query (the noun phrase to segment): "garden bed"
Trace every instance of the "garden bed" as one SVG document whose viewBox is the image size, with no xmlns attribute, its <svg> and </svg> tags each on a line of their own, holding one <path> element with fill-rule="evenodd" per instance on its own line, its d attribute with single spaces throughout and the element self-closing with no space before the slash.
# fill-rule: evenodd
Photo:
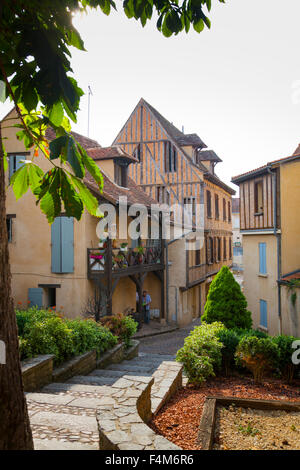
<svg viewBox="0 0 300 470">
<path fill-rule="evenodd" d="M 199 425 L 202 415 L 203 408 L 206 397 L 211 396 L 221 396 L 283 401 L 296 402 L 300 403 L 300 380 L 296 381 L 291 385 L 283 384 L 281 380 L 277 379 L 265 379 L 264 384 L 254 384 L 251 378 L 239 376 L 237 377 L 219 377 L 209 380 L 200 387 L 185 387 L 179 390 L 151 421 L 150 425 L 152 429 L 185 450 L 200 450 L 202 447 L 198 440 Z"/>
<path fill-rule="evenodd" d="M 288 404 L 285 409 L 277 409 L 276 402 L 272 404 L 268 401 L 268 405 L 274 405 L 268 409 L 245 408 L 237 406 L 234 400 L 230 406 L 216 406 L 215 423 L 212 434 L 212 444 L 211 448 L 214 450 L 300 450 L 300 403 L 297 411 L 290 411 Z M 259 405 L 254 399 L 253 407 Z"/>
</svg>

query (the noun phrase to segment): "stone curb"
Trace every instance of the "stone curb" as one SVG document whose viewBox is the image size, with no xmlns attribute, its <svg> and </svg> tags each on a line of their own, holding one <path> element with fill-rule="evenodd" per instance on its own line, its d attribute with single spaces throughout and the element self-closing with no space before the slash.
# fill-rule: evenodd
<svg viewBox="0 0 300 470">
<path fill-rule="evenodd" d="M 149 377 L 125 375 L 114 383 L 111 396 L 112 402 L 111 404 L 99 406 L 97 410 L 97 420 L 99 432 L 99 441 L 101 450 L 183 450 L 162 436 L 158 435 L 150 428 L 145 424 L 150 421 L 153 415 L 151 408 L 151 388 L 154 382 L 154 377 Z M 156 377 L 161 379 L 156 385 L 155 391 L 159 394 L 159 389 L 163 389 L 162 397 L 157 398 L 160 402 L 156 409 L 160 408 L 173 393 L 177 390 L 182 380 L 182 364 L 168 362 L 170 363 L 162 363 L 157 370 L 162 374 Z M 166 379 L 167 372 L 170 373 L 170 367 L 172 367 L 171 376 Z M 162 387 L 159 386 L 161 381 Z"/>
</svg>

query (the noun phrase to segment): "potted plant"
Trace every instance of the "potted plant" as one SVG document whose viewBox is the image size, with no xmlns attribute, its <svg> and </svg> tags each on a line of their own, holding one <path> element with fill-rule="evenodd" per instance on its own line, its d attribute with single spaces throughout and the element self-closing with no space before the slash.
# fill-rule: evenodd
<svg viewBox="0 0 300 470">
<path fill-rule="evenodd" d="M 120 251 L 125 252 L 129 251 L 128 250 L 128 243 L 126 242 L 122 243 L 121 243 L 120 247 Z"/>
</svg>

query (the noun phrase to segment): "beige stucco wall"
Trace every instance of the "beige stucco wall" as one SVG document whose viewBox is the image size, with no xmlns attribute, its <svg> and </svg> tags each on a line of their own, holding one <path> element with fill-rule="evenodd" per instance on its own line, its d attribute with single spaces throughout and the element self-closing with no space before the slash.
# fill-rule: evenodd
<svg viewBox="0 0 300 470">
<path fill-rule="evenodd" d="M 268 319 L 268 331 L 270 335 L 279 334 L 278 306 L 277 299 L 277 243 L 275 235 L 247 235 L 243 234 L 243 240 L 244 280 L 244 291 L 248 304 L 248 309 L 252 312 L 253 326 L 255 328 L 259 327 L 260 319 L 260 299 L 267 301 Z M 259 275 L 259 242 L 266 242 L 267 266 L 267 276 Z"/>
<path fill-rule="evenodd" d="M 282 329 L 284 334 L 291 335 L 300 338 L 300 288 L 295 288 L 293 291 L 289 290 L 287 286 L 282 286 L 281 289 L 282 318 Z M 291 297 L 294 292 L 296 295 L 295 305 L 293 303 Z"/>
<path fill-rule="evenodd" d="M 282 254 L 282 275 L 300 269 L 300 219 L 299 215 L 300 199 L 300 161 L 298 160 L 293 162 L 282 164 L 280 167 L 280 184 L 281 206 Z"/>
</svg>

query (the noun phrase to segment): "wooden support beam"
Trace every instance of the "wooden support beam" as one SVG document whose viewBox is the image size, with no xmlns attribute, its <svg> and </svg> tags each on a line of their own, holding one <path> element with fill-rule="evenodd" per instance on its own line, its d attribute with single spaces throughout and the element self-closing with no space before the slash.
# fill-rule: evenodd
<svg viewBox="0 0 300 470">
<path fill-rule="evenodd" d="M 107 315 L 112 315 L 112 242 L 110 238 L 108 238 L 107 241 L 106 258 L 105 267 L 107 283 Z"/>
</svg>

